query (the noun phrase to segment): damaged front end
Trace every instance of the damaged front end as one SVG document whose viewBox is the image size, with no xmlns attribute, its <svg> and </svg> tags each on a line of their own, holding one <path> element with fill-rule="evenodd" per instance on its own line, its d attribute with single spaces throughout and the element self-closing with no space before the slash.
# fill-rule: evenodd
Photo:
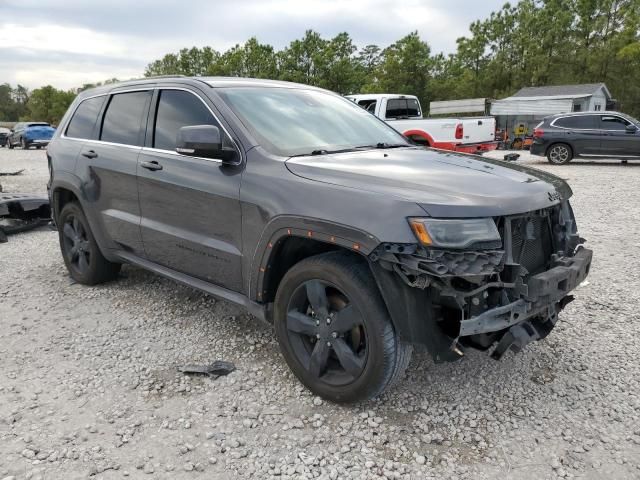
<svg viewBox="0 0 640 480">
<path fill-rule="evenodd" d="M 508 350 L 519 351 L 528 343 L 544 338 L 555 327 L 559 312 L 574 298 L 568 294 L 585 279 L 589 272 L 593 252 L 583 246 L 584 240 L 578 236 L 574 217 L 568 200 L 549 208 L 515 215 L 493 218 L 497 232 L 493 242 L 476 242 L 463 248 L 443 248 L 421 244 L 382 244 L 369 256 L 373 271 L 401 337 L 407 341 L 426 345 L 436 361 L 453 360 L 462 356 L 465 346 L 485 350 L 495 345 L 491 357 L 498 359 Z"/>
</svg>

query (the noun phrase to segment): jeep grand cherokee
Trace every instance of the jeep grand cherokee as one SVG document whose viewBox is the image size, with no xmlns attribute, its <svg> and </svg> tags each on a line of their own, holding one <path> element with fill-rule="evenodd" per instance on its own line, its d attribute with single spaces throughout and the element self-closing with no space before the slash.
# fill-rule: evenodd
<svg viewBox="0 0 640 480">
<path fill-rule="evenodd" d="M 566 183 L 555 176 L 518 165 L 414 146 L 389 126 L 351 102 L 326 90 L 284 82 L 221 78 L 154 78 L 97 88 L 80 94 L 65 116 L 47 151 L 51 175 L 49 189 L 64 261 L 73 279 L 88 286 L 116 278 L 122 263 L 133 264 L 244 306 L 257 318 L 272 322 L 285 360 L 301 382 L 318 395 L 342 403 L 374 397 L 399 378 L 409 362 L 413 345 L 425 346 L 436 362 L 458 360 L 468 347 L 490 350 L 494 359 L 546 336 L 553 328 L 563 307 L 573 298 L 567 294 L 588 274 L 592 255 L 579 236 L 569 200 L 572 192 Z"/>
</svg>

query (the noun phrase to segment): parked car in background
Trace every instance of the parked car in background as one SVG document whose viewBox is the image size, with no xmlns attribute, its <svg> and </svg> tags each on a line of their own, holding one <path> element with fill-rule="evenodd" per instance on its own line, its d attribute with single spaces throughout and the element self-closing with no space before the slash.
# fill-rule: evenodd
<svg viewBox="0 0 640 480">
<path fill-rule="evenodd" d="M 10 129 L 2 127 L 0 127 L 0 147 L 4 147 L 6 145 L 9 134 L 10 136 L 11 131 Z"/>
<path fill-rule="evenodd" d="M 7 139 L 7 146 L 11 149 L 17 146 L 27 149 L 32 146 L 39 148 L 46 147 L 53 136 L 56 129 L 46 122 L 21 122 L 16 124 Z"/>
<path fill-rule="evenodd" d="M 416 96 L 408 95 L 380 94 L 364 94 L 362 95 L 348 95 L 347 97 L 368 111 L 386 122 L 396 130 L 418 144 L 430 147 L 467 153 L 479 153 L 497 149 L 498 143 L 495 138 L 496 123 L 494 117 L 440 118 L 423 118 L 420 102 Z"/>
<path fill-rule="evenodd" d="M 316 394 L 341 403 L 373 398 L 400 378 L 409 361 L 414 344 L 427 348 L 436 363 L 461 359 L 466 348 L 490 349 L 497 359 L 551 333 L 574 288 L 588 275 L 592 255 L 579 236 L 569 199 L 573 193 L 565 181 L 553 175 L 520 165 L 415 146 L 395 130 L 337 94 L 303 84 L 239 78 L 176 77 L 131 81 L 83 91 L 70 107 L 47 151 L 50 175 L 48 186 L 63 259 L 75 281 L 89 286 L 117 278 L 122 263 L 130 263 L 246 307 L 256 317 L 273 323 L 283 356 L 296 376 Z"/>
<path fill-rule="evenodd" d="M 640 160 L 640 122 L 632 117 L 618 112 L 595 111 L 590 112 L 558 114 L 547 117 L 535 128 L 533 135 L 534 139 L 530 150 L 532 155 L 546 156 L 550 163 L 559 165 L 568 163 L 574 158 L 594 159 L 603 158 L 611 158 L 623 160 Z"/>
</svg>

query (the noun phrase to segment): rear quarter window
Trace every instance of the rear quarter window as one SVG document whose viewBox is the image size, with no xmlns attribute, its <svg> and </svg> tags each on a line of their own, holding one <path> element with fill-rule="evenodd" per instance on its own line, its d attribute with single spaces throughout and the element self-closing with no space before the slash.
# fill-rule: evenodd
<svg viewBox="0 0 640 480">
<path fill-rule="evenodd" d="M 92 136 L 94 128 L 106 96 L 99 96 L 82 101 L 74 113 L 68 126 L 65 135 L 72 138 L 86 139 L 90 139 Z"/>
</svg>

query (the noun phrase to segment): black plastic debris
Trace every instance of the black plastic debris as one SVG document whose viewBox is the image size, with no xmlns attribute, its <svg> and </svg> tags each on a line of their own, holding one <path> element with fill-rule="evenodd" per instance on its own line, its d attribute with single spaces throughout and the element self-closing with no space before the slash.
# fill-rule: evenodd
<svg viewBox="0 0 640 480">
<path fill-rule="evenodd" d="M 0 172 L 0 176 L 14 176 L 21 175 L 24 171 L 24 169 L 21 169 L 21 170 L 13 172 Z"/>
<path fill-rule="evenodd" d="M 506 161 L 515 161 L 519 159 L 520 155 L 516 153 L 512 153 L 508 154 L 505 154 L 503 158 Z"/>
<path fill-rule="evenodd" d="M 181 366 L 177 368 L 178 371 L 185 374 L 206 375 L 213 379 L 217 379 L 220 376 L 225 376 L 232 372 L 236 369 L 234 363 L 219 360 L 209 365 L 189 365 Z"/>
<path fill-rule="evenodd" d="M 51 219 L 51 212 L 48 197 L 40 195 L 22 194 L 0 193 L 0 243 L 7 242 L 7 235 L 15 234 L 29 230 L 48 224 Z"/>
</svg>

